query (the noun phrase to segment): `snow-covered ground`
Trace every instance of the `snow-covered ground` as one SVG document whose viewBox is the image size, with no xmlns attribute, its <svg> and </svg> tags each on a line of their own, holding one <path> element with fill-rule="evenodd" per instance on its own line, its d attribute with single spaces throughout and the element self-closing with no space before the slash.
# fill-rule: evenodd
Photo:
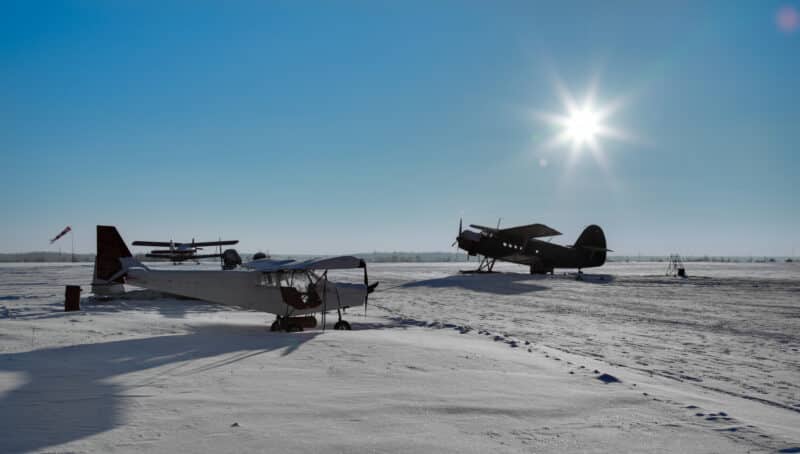
<svg viewBox="0 0 800 454">
<path fill-rule="evenodd" d="M 312 330 L 301 333 L 268 333 L 269 315 L 194 301 L 161 298 L 142 292 L 130 299 L 100 302 L 88 298 L 91 265 L 0 265 L 0 452 L 104 452 L 108 451 L 191 452 L 643 452 L 800 452 L 800 264 L 686 264 L 690 279 L 664 278 L 664 264 L 612 263 L 576 282 L 572 275 L 529 276 L 522 267 L 498 264 L 498 275 L 460 275 L 463 264 L 377 264 L 370 266 L 370 279 L 382 281 L 365 318 L 361 309 L 347 311 L 355 331 Z M 84 284 L 82 312 L 63 313 L 64 284 Z M 607 384 L 597 378 L 603 373 L 622 381 Z"/>
</svg>

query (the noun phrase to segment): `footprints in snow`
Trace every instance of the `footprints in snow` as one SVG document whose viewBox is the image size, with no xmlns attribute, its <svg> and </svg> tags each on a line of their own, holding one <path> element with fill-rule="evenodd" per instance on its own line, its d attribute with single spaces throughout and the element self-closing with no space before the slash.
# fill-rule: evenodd
<svg viewBox="0 0 800 454">
<path fill-rule="evenodd" d="M 493 336 L 494 342 L 504 342 L 512 348 L 519 348 L 523 343 L 529 353 L 533 353 L 533 347 L 530 341 L 526 340 L 522 341 L 512 338 L 508 333 L 498 334 L 493 333 L 490 331 L 482 329 L 478 330 L 478 335 Z M 596 368 L 593 372 L 595 378 L 606 384 L 617 383 L 621 383 L 621 380 L 611 374 L 605 373 L 600 373 Z M 562 361 L 562 359 L 556 356 L 553 356 L 546 352 L 543 352 L 545 358 L 552 359 L 555 361 Z M 569 366 L 575 366 L 571 361 L 564 361 L 565 364 Z M 568 372 L 571 376 L 575 374 L 575 370 L 571 370 Z M 586 369 L 586 366 L 580 365 L 577 369 Z M 635 387 L 636 383 L 631 386 Z"/>
<path fill-rule="evenodd" d="M 642 397 L 667 404 L 682 405 L 684 409 L 694 411 L 689 418 L 700 419 L 703 425 L 711 426 L 712 430 L 738 438 L 750 438 L 757 437 L 763 440 L 771 437 L 760 433 L 755 426 L 741 424 L 727 413 L 723 411 L 707 412 L 695 405 L 684 405 L 671 400 L 663 400 L 655 397 L 646 392 L 642 392 Z M 507 333 L 494 333 L 485 329 L 479 329 L 476 334 L 491 337 L 494 342 L 503 342 L 511 348 L 525 347 L 528 353 L 533 353 L 535 348 L 529 340 L 517 340 Z M 583 365 L 576 365 L 569 361 L 563 361 L 563 365 L 577 366 L 567 372 L 573 376 L 577 372 L 583 372 L 606 384 L 621 384 L 622 380 L 608 373 L 602 373 L 596 369 L 591 371 Z M 418 322 L 417 326 L 442 329 L 454 329 L 463 335 L 473 331 L 472 327 L 438 322 Z M 800 453 L 800 447 L 788 447 L 777 451 L 781 453 Z M 540 350 L 545 357 L 557 361 L 562 361 L 562 359 L 543 350 Z M 679 381 L 703 381 L 684 374 Z M 632 382 L 629 387 L 634 390 L 637 385 Z"/>
</svg>

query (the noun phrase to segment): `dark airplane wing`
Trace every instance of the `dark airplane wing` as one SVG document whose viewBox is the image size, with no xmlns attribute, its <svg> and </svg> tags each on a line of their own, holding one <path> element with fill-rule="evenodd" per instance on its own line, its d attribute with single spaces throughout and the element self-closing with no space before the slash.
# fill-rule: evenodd
<svg viewBox="0 0 800 454">
<path fill-rule="evenodd" d="M 147 241 L 135 241 L 131 244 L 137 246 L 145 246 L 164 247 L 168 247 L 172 245 L 176 246 L 180 243 L 163 242 Z"/>
<path fill-rule="evenodd" d="M 192 245 L 198 247 L 214 246 L 223 245 L 233 245 L 238 244 L 239 240 L 225 240 L 221 241 L 203 242 L 187 243 L 184 244 L 188 245 Z"/>
<path fill-rule="evenodd" d="M 193 260 L 205 258 L 215 258 L 221 255 L 217 254 L 189 255 L 187 254 L 146 254 L 146 257 L 150 258 L 165 259 L 163 260 L 178 261 Z"/>
<path fill-rule="evenodd" d="M 134 241 L 131 245 L 140 246 L 168 247 L 172 246 L 176 247 L 187 246 L 201 247 L 208 246 L 227 245 L 231 245 L 238 244 L 238 240 L 226 240 L 222 241 L 202 242 L 187 243 L 173 242 L 140 241 Z"/>
<path fill-rule="evenodd" d="M 477 225 L 471 225 L 471 227 L 476 228 L 490 234 L 507 239 L 518 244 L 523 244 L 531 238 L 557 236 L 562 234 L 554 229 L 542 224 L 537 224 L 528 225 L 499 229 Z"/>
</svg>

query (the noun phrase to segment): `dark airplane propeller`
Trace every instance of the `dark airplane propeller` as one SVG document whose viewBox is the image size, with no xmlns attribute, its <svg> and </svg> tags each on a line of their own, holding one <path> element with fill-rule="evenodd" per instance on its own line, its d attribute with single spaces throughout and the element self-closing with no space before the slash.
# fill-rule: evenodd
<svg viewBox="0 0 800 454">
<path fill-rule="evenodd" d="M 364 298 L 364 316 L 366 317 L 367 313 L 367 309 L 369 293 L 370 293 L 369 287 L 368 276 L 366 266 L 364 269 L 364 284 L 367 288 L 367 291 Z"/>
<path fill-rule="evenodd" d="M 455 247 L 457 244 L 462 232 L 463 218 L 460 218 L 459 223 L 458 236 L 457 236 L 455 241 L 451 244 L 451 247 Z"/>
</svg>

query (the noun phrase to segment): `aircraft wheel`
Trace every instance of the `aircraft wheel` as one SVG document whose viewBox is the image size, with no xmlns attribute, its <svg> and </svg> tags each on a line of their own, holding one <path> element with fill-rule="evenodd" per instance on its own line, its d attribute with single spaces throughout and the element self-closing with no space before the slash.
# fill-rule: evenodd
<svg viewBox="0 0 800 454">
<path fill-rule="evenodd" d="M 279 320 L 277 320 L 273 322 L 270 327 L 270 331 L 274 332 L 282 330 L 281 329 L 281 324 Z"/>
<path fill-rule="evenodd" d="M 334 326 L 334 330 L 351 330 L 351 326 L 350 325 L 347 321 L 341 320 L 342 321 L 338 321 Z"/>
</svg>

